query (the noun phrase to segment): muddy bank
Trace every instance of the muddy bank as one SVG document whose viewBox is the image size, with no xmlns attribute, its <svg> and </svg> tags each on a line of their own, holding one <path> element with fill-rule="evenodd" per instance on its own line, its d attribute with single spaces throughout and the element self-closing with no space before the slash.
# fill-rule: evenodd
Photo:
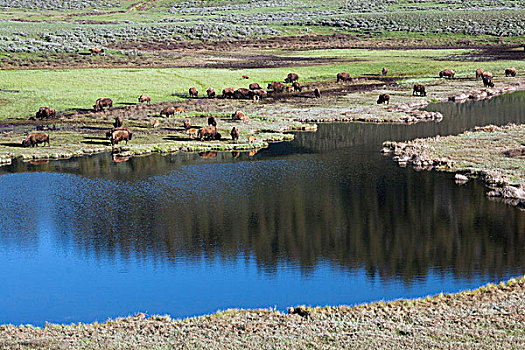
<svg viewBox="0 0 525 350">
<path fill-rule="evenodd" d="M 511 125 L 500 127 L 492 126 L 476 128 L 456 136 L 426 138 L 405 142 L 383 142 L 383 153 L 392 154 L 394 160 L 401 166 L 411 165 L 418 170 L 434 170 L 452 172 L 456 173 L 455 181 L 460 184 L 474 178 L 482 179 L 492 191 L 488 192 L 488 197 L 500 199 L 511 205 L 525 209 L 525 125 Z"/>
<path fill-rule="evenodd" d="M 419 349 L 442 348 L 485 349 L 525 348 L 525 312 L 525 276 L 498 285 L 490 284 L 475 290 L 411 300 L 399 300 L 387 303 L 381 302 L 353 307 L 344 306 L 317 308 L 296 307 L 290 314 L 264 309 L 256 310 L 230 310 L 211 315 L 181 320 L 173 320 L 168 316 L 155 316 L 147 317 L 143 314 L 107 321 L 103 323 L 60 325 L 48 324 L 43 328 L 7 325 L 1 326 L 0 346 L 4 349 L 35 348 L 129 349 L 166 348 L 215 349 L 220 348 L 237 349 L 246 348 L 269 349 L 281 348 L 292 349 L 313 348 L 326 349 L 361 348 L 408 348 Z"/>
</svg>

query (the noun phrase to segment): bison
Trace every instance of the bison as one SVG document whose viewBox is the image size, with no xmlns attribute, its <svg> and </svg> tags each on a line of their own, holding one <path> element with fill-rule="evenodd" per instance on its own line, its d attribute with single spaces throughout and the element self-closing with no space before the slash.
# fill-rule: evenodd
<svg viewBox="0 0 525 350">
<path fill-rule="evenodd" d="M 150 97 L 148 95 L 144 94 L 142 94 L 138 99 L 139 103 L 142 103 L 147 102 L 145 103 L 150 104 Z"/>
<path fill-rule="evenodd" d="M 94 106 L 94 110 L 97 111 L 102 111 L 104 107 L 112 107 L 113 102 L 111 98 L 100 98 L 98 99 L 97 99 L 95 104 Z"/>
<path fill-rule="evenodd" d="M 236 112 L 232 114 L 232 120 L 248 120 L 249 118 L 241 111 L 236 111 Z"/>
<path fill-rule="evenodd" d="M 116 128 L 121 127 L 123 124 L 123 118 L 119 116 L 117 117 L 115 117 L 113 125 Z"/>
<path fill-rule="evenodd" d="M 225 98 L 233 98 L 234 96 L 235 89 L 233 87 L 229 87 L 224 89 L 223 89 L 222 93 L 222 97 Z"/>
<path fill-rule="evenodd" d="M 240 135 L 239 131 L 237 127 L 233 127 L 230 134 L 232 138 L 233 141 L 237 141 L 239 139 L 239 135 Z"/>
<path fill-rule="evenodd" d="M 509 67 L 511 68 L 506 68 L 505 71 L 505 75 L 506 77 L 510 76 L 515 77 L 516 75 L 516 68 L 514 67 Z"/>
<path fill-rule="evenodd" d="M 92 56 L 93 55 L 105 55 L 104 49 L 102 48 L 90 48 L 89 50 Z"/>
<path fill-rule="evenodd" d="M 483 77 L 484 69 L 482 68 L 478 68 L 475 73 L 476 73 L 476 80 Z"/>
<path fill-rule="evenodd" d="M 154 127 L 152 128 L 156 128 L 160 126 L 160 122 L 159 120 L 155 120 L 152 126 Z"/>
<path fill-rule="evenodd" d="M 233 95 L 235 99 L 248 99 L 252 97 L 252 93 L 251 90 L 244 88 L 240 88 L 236 90 L 235 90 Z"/>
<path fill-rule="evenodd" d="M 252 90 L 256 90 L 261 89 L 259 84 L 257 83 L 253 83 L 249 84 L 249 89 Z"/>
<path fill-rule="evenodd" d="M 110 130 L 111 131 L 106 132 L 106 137 L 107 139 L 111 139 L 112 138 L 112 134 L 116 131 L 123 130 L 129 132 L 131 131 L 127 128 L 128 127 L 122 126 L 118 127 L 115 127 Z"/>
<path fill-rule="evenodd" d="M 214 98 L 216 94 L 214 89 L 210 87 L 210 88 L 207 89 L 206 94 L 207 92 L 207 97 L 210 98 Z"/>
<path fill-rule="evenodd" d="M 196 97 L 197 99 L 198 95 L 198 92 L 196 88 L 194 87 L 193 87 L 189 89 L 189 96 L 192 97 Z"/>
<path fill-rule="evenodd" d="M 484 87 L 489 87 L 493 88 L 494 87 L 494 83 L 492 82 L 492 78 L 488 77 L 483 77 L 483 81 Z"/>
<path fill-rule="evenodd" d="M 289 93 L 293 92 L 294 90 L 293 86 L 288 86 L 287 88 L 286 86 L 286 91 Z"/>
<path fill-rule="evenodd" d="M 301 92 L 302 90 L 302 88 L 299 82 L 294 82 L 292 85 L 294 91 L 298 91 Z"/>
<path fill-rule="evenodd" d="M 184 113 L 187 111 L 182 107 L 178 107 L 175 109 L 175 113 L 178 114 Z"/>
<path fill-rule="evenodd" d="M 253 90 L 252 93 L 253 96 L 256 96 L 260 98 L 266 98 L 268 95 L 267 91 L 263 89 L 256 89 L 258 90 Z"/>
<path fill-rule="evenodd" d="M 389 70 L 385 67 L 383 67 L 382 70 L 382 74 L 383 76 L 387 75 L 388 71 Z"/>
<path fill-rule="evenodd" d="M 269 84 L 268 83 L 267 89 L 272 90 L 277 93 L 279 93 L 283 92 L 286 87 L 282 82 L 273 82 Z"/>
<path fill-rule="evenodd" d="M 441 78 L 446 77 L 450 79 L 454 78 L 455 72 L 453 70 L 449 69 L 446 69 L 439 72 L 439 77 Z"/>
<path fill-rule="evenodd" d="M 285 83 L 291 83 L 298 80 L 299 78 L 297 74 L 295 73 L 289 73 L 287 76 L 286 80 L 285 78 Z"/>
<path fill-rule="evenodd" d="M 208 120 L 208 125 L 211 125 L 216 127 L 217 125 L 217 121 L 216 117 L 213 116 L 209 116 L 207 122 Z"/>
<path fill-rule="evenodd" d="M 336 82 L 343 81 L 343 82 L 348 81 L 352 81 L 352 79 L 349 73 L 345 72 L 340 72 L 342 73 L 338 73 L 336 77 L 337 78 Z"/>
<path fill-rule="evenodd" d="M 314 90 L 314 94 L 316 98 L 320 98 L 321 97 L 321 93 L 319 88 L 315 88 Z"/>
<path fill-rule="evenodd" d="M 218 134 L 216 126 L 210 125 L 209 126 L 205 126 L 198 130 L 198 137 L 199 137 L 201 141 L 206 140 L 212 140 L 216 139 L 216 135 Z"/>
<path fill-rule="evenodd" d="M 113 146 L 121 141 L 126 141 L 127 145 L 128 141 L 132 139 L 132 134 L 129 130 L 125 129 L 117 129 L 112 132 L 110 140 L 112 145 Z"/>
<path fill-rule="evenodd" d="M 483 72 L 482 76 L 483 78 L 487 77 L 491 79 L 493 78 L 493 74 L 490 72 L 486 71 L 484 72 Z"/>
<path fill-rule="evenodd" d="M 249 76 L 248 75 L 244 75 L 243 74 L 242 79 L 249 79 Z"/>
<path fill-rule="evenodd" d="M 159 115 L 162 117 L 164 114 L 167 118 L 168 117 L 175 114 L 175 108 L 172 106 L 168 106 L 170 107 L 166 107 L 161 110 Z"/>
<path fill-rule="evenodd" d="M 189 119 L 185 119 L 183 123 L 183 126 L 185 130 L 187 130 L 191 128 L 190 120 Z"/>
<path fill-rule="evenodd" d="M 36 114 L 36 118 L 39 119 L 46 119 L 55 118 L 56 116 L 56 110 L 49 107 L 40 107 L 38 112 Z"/>
<path fill-rule="evenodd" d="M 426 89 L 424 85 L 419 84 L 415 84 L 413 87 L 413 96 L 417 95 L 422 96 L 426 96 Z"/>
<path fill-rule="evenodd" d="M 377 101 L 377 104 L 386 103 L 384 104 L 389 104 L 390 99 L 390 95 L 388 94 L 380 94 Z"/>
<path fill-rule="evenodd" d="M 189 129 L 187 129 L 186 132 L 190 137 L 197 137 L 197 136 L 199 129 L 193 128 Z"/>
<path fill-rule="evenodd" d="M 47 143 L 50 148 L 49 135 L 46 133 L 36 132 L 28 135 L 22 142 L 22 146 L 25 147 L 37 147 L 39 143 L 43 143 L 45 147 L 45 143 Z"/>
</svg>

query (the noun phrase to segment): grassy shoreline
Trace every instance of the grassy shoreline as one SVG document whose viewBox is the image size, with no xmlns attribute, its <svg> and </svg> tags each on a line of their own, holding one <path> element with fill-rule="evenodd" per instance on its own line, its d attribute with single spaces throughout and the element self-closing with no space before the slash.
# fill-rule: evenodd
<svg viewBox="0 0 525 350">
<path fill-rule="evenodd" d="M 173 321 L 169 316 L 155 316 L 147 317 L 143 314 L 110 320 L 103 323 L 61 325 L 47 324 L 43 327 L 4 325 L 0 326 L 0 347 L 8 349 L 63 348 L 103 349 L 162 349 L 169 348 L 212 349 L 223 348 L 228 349 L 249 348 L 272 349 L 279 348 L 300 349 L 304 348 L 327 349 L 385 347 L 398 349 L 405 348 L 421 349 L 438 348 L 495 349 L 516 349 L 525 347 L 525 275 L 496 285 L 492 284 L 454 294 L 440 294 L 424 298 L 386 302 L 378 302 L 351 307 L 345 306 L 314 308 L 301 307 L 299 313 L 285 314 L 272 310 L 229 310 L 215 314 Z"/>
</svg>

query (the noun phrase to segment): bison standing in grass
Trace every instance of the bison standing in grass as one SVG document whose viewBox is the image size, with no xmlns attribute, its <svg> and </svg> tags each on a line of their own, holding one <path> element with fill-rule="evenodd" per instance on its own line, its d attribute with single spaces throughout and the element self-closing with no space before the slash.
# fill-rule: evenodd
<svg viewBox="0 0 525 350">
<path fill-rule="evenodd" d="M 426 96 L 426 89 L 424 85 L 419 84 L 415 84 L 413 87 L 413 96 L 417 95 L 422 96 Z"/>
<path fill-rule="evenodd" d="M 267 89 L 272 90 L 277 93 L 281 93 L 285 90 L 286 86 L 281 82 L 273 82 L 269 84 L 268 83 Z"/>
<path fill-rule="evenodd" d="M 197 98 L 198 96 L 198 92 L 196 88 L 194 87 L 193 87 L 189 89 L 189 95 L 190 97 L 194 97 Z"/>
<path fill-rule="evenodd" d="M 54 119 L 56 116 L 56 111 L 53 109 L 49 107 L 40 107 L 38 112 L 36 114 L 36 119 Z"/>
<path fill-rule="evenodd" d="M 123 118 L 119 116 L 117 117 L 115 117 L 113 125 L 116 128 L 121 127 L 123 124 Z"/>
<path fill-rule="evenodd" d="M 160 113 L 161 118 L 164 114 L 167 118 L 168 117 L 175 114 L 175 108 L 172 106 L 171 106 L 163 108 L 160 112 Z"/>
<path fill-rule="evenodd" d="M 298 80 L 299 78 L 297 74 L 295 73 L 289 73 L 287 76 L 286 80 L 285 78 L 285 83 L 291 83 Z"/>
<path fill-rule="evenodd" d="M 248 120 L 249 118 L 241 111 L 236 111 L 236 112 L 232 114 L 232 120 Z"/>
<path fill-rule="evenodd" d="M 206 94 L 207 92 L 207 97 L 210 98 L 214 98 L 216 94 L 214 89 L 210 87 L 210 88 L 207 89 Z"/>
<path fill-rule="evenodd" d="M 183 126 L 185 130 L 187 130 L 191 128 L 190 120 L 189 119 L 185 119 L 183 123 Z"/>
<path fill-rule="evenodd" d="M 47 133 L 35 132 L 36 133 L 32 133 L 26 137 L 27 138 L 22 141 L 22 146 L 25 147 L 37 147 L 39 143 L 43 143 L 45 147 L 45 143 L 47 143 L 50 147 L 49 136 Z"/>
<path fill-rule="evenodd" d="M 483 78 L 487 77 L 491 79 L 493 78 L 493 74 L 491 72 L 487 71 L 485 71 L 484 73 L 483 71 L 482 78 Z"/>
<path fill-rule="evenodd" d="M 208 120 L 208 125 L 217 126 L 217 121 L 216 117 L 212 116 L 209 116 L 207 122 Z"/>
<path fill-rule="evenodd" d="M 142 103 L 147 102 L 145 103 L 150 104 L 150 97 L 148 95 L 144 94 L 142 94 L 138 99 L 139 103 Z"/>
<path fill-rule="evenodd" d="M 251 98 L 252 95 L 251 90 L 244 88 L 240 88 L 234 91 L 234 98 L 237 99 L 247 99 Z"/>
<path fill-rule="evenodd" d="M 340 81 L 346 82 L 347 81 L 352 81 L 352 79 L 349 73 L 345 72 L 340 72 L 342 73 L 338 73 L 336 77 L 337 78 L 336 82 L 338 83 Z"/>
<path fill-rule="evenodd" d="M 233 127 L 230 134 L 232 138 L 233 141 L 237 141 L 238 140 L 240 135 L 239 131 L 237 127 Z"/>
<path fill-rule="evenodd" d="M 377 101 L 377 104 L 383 104 L 381 103 L 389 104 L 390 99 L 390 95 L 388 94 L 380 94 Z"/>
<path fill-rule="evenodd" d="M 445 77 L 450 79 L 454 78 L 455 72 L 451 69 L 446 69 L 439 72 L 439 77 L 441 78 Z"/>
<path fill-rule="evenodd" d="M 126 141 L 126 145 L 132 138 L 132 133 L 127 129 L 117 129 L 112 132 L 110 140 L 112 145 L 113 146 L 121 141 Z"/>
<path fill-rule="evenodd" d="M 249 84 L 249 89 L 252 90 L 256 90 L 261 89 L 259 84 L 257 83 L 253 83 Z"/>
<path fill-rule="evenodd" d="M 382 75 L 384 76 L 388 74 L 388 69 L 385 67 L 383 67 L 382 70 Z"/>
<path fill-rule="evenodd" d="M 225 98 L 233 98 L 235 90 L 233 87 L 230 87 L 223 89 L 222 93 L 222 97 Z"/>
<path fill-rule="evenodd" d="M 483 77 L 484 69 L 482 68 L 478 68 L 476 71 L 476 80 Z"/>
<path fill-rule="evenodd" d="M 104 107 L 108 107 L 111 108 L 113 103 L 112 99 L 110 98 L 100 98 L 98 99 L 97 99 L 95 104 L 94 106 L 94 110 L 97 111 L 102 111 Z"/>
<path fill-rule="evenodd" d="M 510 76 L 515 77 L 516 75 L 516 68 L 514 67 L 509 67 L 511 68 L 506 68 L 505 71 L 505 75 L 506 77 Z"/>
<path fill-rule="evenodd" d="M 314 91 L 315 98 L 319 98 L 321 97 L 321 93 L 319 88 L 315 88 Z"/>
<path fill-rule="evenodd" d="M 299 82 L 294 82 L 292 85 L 294 91 L 296 91 L 301 92 L 302 90 L 302 88 Z"/>
<path fill-rule="evenodd" d="M 488 77 L 483 77 L 483 81 L 484 87 L 488 87 L 492 88 L 494 87 L 494 83 L 492 82 L 492 78 Z"/>
<path fill-rule="evenodd" d="M 217 131 L 217 130 L 216 126 L 210 125 L 208 126 L 202 127 L 198 132 L 198 137 L 199 137 L 201 141 L 206 140 L 220 140 L 220 135 Z"/>
</svg>

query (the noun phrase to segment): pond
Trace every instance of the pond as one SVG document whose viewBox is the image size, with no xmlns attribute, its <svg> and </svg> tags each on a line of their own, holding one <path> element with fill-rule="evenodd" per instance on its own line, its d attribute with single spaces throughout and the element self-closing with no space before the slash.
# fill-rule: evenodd
<svg viewBox="0 0 525 350">
<path fill-rule="evenodd" d="M 297 133 L 294 142 L 274 144 L 255 155 L 224 153 L 210 159 L 193 154 L 155 155 L 114 163 L 109 153 L 36 165 L 19 162 L 0 168 L 0 274 L 0 324 L 93 322 L 136 313 L 165 314 L 180 318 L 211 313 L 229 308 L 278 308 L 302 304 L 314 306 L 353 304 L 459 291 L 525 273 L 525 212 L 488 199 L 483 183 L 472 181 L 463 186 L 456 185 L 452 174 L 403 169 L 380 152 L 382 141 L 455 134 L 478 125 L 525 122 L 524 92 L 483 101 L 460 104 L 434 104 L 427 108 L 444 113 L 443 122 L 411 125 L 322 124 L 316 133 Z"/>
</svg>

